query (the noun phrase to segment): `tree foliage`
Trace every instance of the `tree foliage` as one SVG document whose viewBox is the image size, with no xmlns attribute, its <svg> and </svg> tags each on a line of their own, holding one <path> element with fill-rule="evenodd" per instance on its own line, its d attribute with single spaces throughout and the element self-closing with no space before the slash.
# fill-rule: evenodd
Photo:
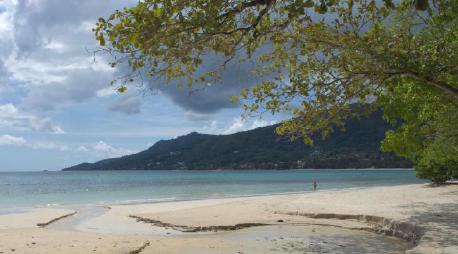
<svg viewBox="0 0 458 254">
<path fill-rule="evenodd" d="M 125 85 L 143 73 L 169 81 L 178 80 L 191 87 L 209 82 L 216 83 L 228 61 L 245 61 L 255 58 L 259 64 L 252 71 L 260 81 L 256 86 L 242 91 L 240 97 L 244 102 L 245 114 L 289 111 L 293 116 L 276 130 L 280 134 L 287 134 L 294 138 L 302 136 L 306 143 L 312 143 L 311 134 L 319 130 L 325 138 L 336 127 L 342 127 L 348 117 L 362 114 L 383 107 L 386 119 L 399 128 L 388 133 L 383 144 L 383 150 L 393 151 L 412 160 L 420 176 L 439 182 L 457 175 L 457 152 L 458 66 L 458 0 L 406 0 L 396 3 L 392 1 L 360 0 L 343 1 L 333 0 L 314 1 L 310 0 L 236 0 L 232 1 L 216 0 L 179 1 L 175 0 L 145 0 L 130 8 L 115 12 L 106 20 L 101 17 L 94 31 L 101 45 L 114 56 L 113 67 L 126 60 L 132 69 L 132 73 L 119 79 L 120 89 L 125 91 Z M 217 55 L 223 58 L 221 65 L 205 73 L 197 72 L 206 55 Z M 355 110 L 354 103 L 366 105 L 365 110 Z"/>
</svg>

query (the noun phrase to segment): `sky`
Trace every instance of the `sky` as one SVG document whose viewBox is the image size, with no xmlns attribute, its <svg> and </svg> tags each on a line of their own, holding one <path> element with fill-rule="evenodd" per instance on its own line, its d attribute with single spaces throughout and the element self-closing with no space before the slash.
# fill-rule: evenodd
<svg viewBox="0 0 458 254">
<path fill-rule="evenodd" d="M 117 69 L 109 68 L 107 56 L 93 54 L 97 46 L 92 29 L 99 17 L 106 17 L 115 10 L 134 4 L 136 1 L 102 0 L 0 0 L 0 171 L 18 171 L 57 170 L 84 162 L 91 162 L 133 153 L 146 149 L 159 140 L 175 138 L 193 131 L 212 134 L 228 134 L 276 123 L 281 118 L 269 116 L 244 120 L 240 118 L 242 111 L 240 105 L 230 102 L 230 97 L 237 94 L 243 88 L 255 84 L 256 80 L 247 70 L 249 66 L 229 64 L 220 82 L 192 95 L 185 89 L 178 89 L 170 85 L 152 82 L 122 94 L 116 93 L 109 82 L 129 70 L 121 66 Z M 206 66 L 211 66 L 217 59 L 210 56 Z"/>
</svg>

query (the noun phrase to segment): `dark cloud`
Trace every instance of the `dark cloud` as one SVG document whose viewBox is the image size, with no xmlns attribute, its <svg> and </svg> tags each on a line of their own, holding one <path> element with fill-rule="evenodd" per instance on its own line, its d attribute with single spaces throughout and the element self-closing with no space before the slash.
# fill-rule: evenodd
<svg viewBox="0 0 458 254">
<path fill-rule="evenodd" d="M 89 68 L 85 68 L 80 70 L 74 70 L 69 73 L 65 82 L 55 82 L 48 84 L 45 86 L 34 86 L 30 87 L 27 96 L 24 98 L 23 103 L 28 109 L 38 111 L 48 111 L 57 109 L 61 106 L 73 103 L 81 102 L 94 97 L 97 95 L 97 91 L 107 87 L 112 74 Z"/>
<path fill-rule="evenodd" d="M 241 90 L 252 86 L 260 82 L 260 78 L 255 76 L 253 72 L 255 65 L 252 60 L 241 63 L 236 58 L 226 65 L 222 72 L 221 79 L 214 83 L 208 84 L 195 84 L 192 89 L 186 88 L 177 88 L 176 83 L 168 84 L 157 82 L 150 82 L 148 86 L 152 89 L 159 89 L 160 92 L 173 100 L 173 102 L 185 110 L 190 111 L 202 118 L 202 115 L 215 113 L 222 109 L 240 107 L 239 103 L 233 103 L 230 97 L 239 95 Z M 209 56 L 203 59 L 203 64 L 195 75 L 203 74 L 202 73 L 214 70 L 223 64 L 224 60 L 220 57 L 214 56 Z"/>
<path fill-rule="evenodd" d="M 234 59 L 230 62 L 222 70 L 221 79 L 214 83 L 199 84 L 201 83 L 194 84 L 192 88 L 186 86 L 178 88 L 177 83 L 186 84 L 186 81 L 180 80 L 174 80 L 168 83 L 163 79 L 155 77 L 149 77 L 145 74 L 139 82 L 143 83 L 137 84 L 140 91 L 147 93 L 140 99 L 149 100 L 154 96 L 166 96 L 175 104 L 186 111 L 189 118 L 193 120 L 201 120 L 208 119 L 209 115 L 215 113 L 224 108 L 233 108 L 240 107 L 240 103 L 233 103 L 230 98 L 235 95 L 239 95 L 242 89 L 250 87 L 260 82 L 260 78 L 255 77 L 252 72 L 255 64 L 252 60 L 240 63 L 238 59 Z M 205 56 L 202 64 L 194 76 L 198 76 L 209 71 L 213 71 L 217 68 L 222 67 L 224 59 L 215 55 Z M 119 64 L 116 70 L 115 76 L 122 76 L 131 72 L 127 63 Z M 138 89 L 134 84 L 128 91 Z M 151 90 L 152 94 L 146 92 Z"/>
<path fill-rule="evenodd" d="M 141 107 L 143 104 L 143 100 L 139 95 L 134 93 L 129 93 L 131 94 L 120 95 L 121 97 L 117 99 L 114 103 L 110 105 L 108 109 L 111 111 L 116 112 L 123 113 L 129 115 L 137 114 L 141 112 Z"/>
<path fill-rule="evenodd" d="M 9 74 L 6 67 L 5 66 L 5 65 L 1 59 L 0 60 L 0 82 L 8 76 Z"/>
<path fill-rule="evenodd" d="M 21 82 L 26 84 L 24 90 L 23 105 L 31 109 L 45 111 L 58 109 L 64 105 L 81 102 L 96 96 L 98 90 L 109 87 L 110 81 L 116 77 L 108 70 L 90 64 L 91 53 L 86 51 L 96 48 L 97 44 L 91 31 L 92 26 L 100 16 L 107 16 L 115 10 L 136 3 L 136 1 L 102 1 L 84 0 L 78 1 L 44 0 L 28 1 L 20 0 L 15 8 L 14 21 L 13 44 L 16 49 L 17 62 L 22 64 L 21 68 L 13 69 L 13 75 Z M 166 84 L 162 82 L 148 82 L 148 87 L 168 97 L 177 105 L 201 119 L 224 108 L 232 108 L 241 106 L 231 102 L 231 96 L 238 95 L 243 88 L 250 87 L 260 81 L 250 73 L 255 65 L 251 62 L 239 63 L 236 58 L 225 67 L 220 82 L 211 85 L 203 84 L 198 84 L 194 87 L 197 91 L 192 92 L 187 88 L 178 89 L 174 84 Z M 140 100 L 149 100 L 147 96 L 142 98 L 138 97 L 121 97 L 113 104 L 108 107 L 109 110 L 129 114 L 139 113 L 141 105 Z M 214 69 L 223 63 L 223 59 L 215 56 L 207 56 L 199 73 Z M 128 73 L 129 69 L 124 67 L 116 70 L 117 74 L 122 75 Z M 105 62 L 104 56 L 98 56 L 96 61 Z M 0 46 L 0 52 L 12 52 Z"/>
<path fill-rule="evenodd" d="M 95 46 L 95 42 L 94 37 L 89 26 L 94 26 L 99 16 L 107 16 L 115 10 L 125 7 L 135 1 L 98 1 L 88 0 L 74 1 L 46 0 L 34 1 L 20 0 L 16 7 L 14 18 L 14 37 L 15 43 L 18 48 L 18 52 L 21 56 L 30 54 L 42 48 L 48 41 L 58 38 L 66 43 L 66 45 L 80 53 L 84 52 L 84 46 Z M 89 27 L 84 27 L 86 23 Z"/>
<path fill-rule="evenodd" d="M 95 49 L 97 43 L 91 30 L 99 16 L 107 16 L 115 10 L 135 2 L 136 1 L 100 1 L 86 0 L 76 1 L 42 0 L 30 1 L 20 0 L 14 7 L 12 22 L 13 28 L 12 33 L 4 42 L 0 36 L 0 59 L 10 59 L 9 66 L 11 80 L 15 80 L 15 84 L 21 84 L 20 88 L 23 94 L 22 103 L 28 108 L 37 111 L 45 111 L 57 109 L 64 105 L 81 102 L 96 96 L 98 90 L 108 87 L 113 78 L 112 71 L 103 65 L 104 60 L 101 56 L 96 64 L 91 61 L 91 50 Z M 15 45 L 14 49 L 9 45 Z"/>
<path fill-rule="evenodd" d="M 10 74 L 7 70 L 7 69 L 1 59 L 0 60 L 0 95 L 3 93 L 9 92 L 11 89 L 8 78 Z M 2 103 L 2 99 L 0 96 L 0 104 Z"/>
</svg>

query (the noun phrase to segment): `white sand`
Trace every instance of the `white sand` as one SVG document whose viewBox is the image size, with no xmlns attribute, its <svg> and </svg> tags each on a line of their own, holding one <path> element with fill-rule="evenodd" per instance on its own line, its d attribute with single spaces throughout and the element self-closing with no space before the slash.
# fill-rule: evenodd
<svg viewBox="0 0 458 254">
<path fill-rule="evenodd" d="M 31 228 L 35 227 L 40 223 L 46 223 L 56 218 L 70 214 L 74 212 L 73 210 L 65 209 L 41 208 L 27 210 L 21 213 L 2 215 L 0 215 L 0 229 L 10 229 L 27 228 Z"/>
<path fill-rule="evenodd" d="M 317 227 L 317 231 L 326 231 L 328 235 L 339 230 L 377 228 L 372 222 L 354 218 L 340 219 L 331 218 L 335 215 L 366 215 L 382 217 L 398 222 L 404 222 L 423 228 L 426 232 L 417 245 L 408 253 L 458 253 L 458 185 L 434 188 L 423 185 L 406 185 L 400 186 L 328 191 L 321 191 L 310 193 L 238 198 L 131 205 L 117 205 L 94 217 L 89 216 L 71 228 L 65 228 L 65 219 L 62 220 L 64 230 L 49 228 L 40 229 L 34 226 L 73 211 L 62 209 L 36 209 L 26 213 L 0 215 L 0 252 L 9 253 L 10 249 L 21 250 L 15 253 L 89 253 L 96 249 L 95 253 L 127 253 L 149 242 L 141 253 L 235 253 L 239 251 L 247 253 L 268 253 L 297 252 L 305 251 L 299 240 L 307 238 L 310 233 L 306 227 Z M 267 227 L 251 228 L 228 232 L 208 233 L 182 233 L 171 225 L 166 228 L 136 221 L 131 215 L 179 226 L 193 227 L 210 226 L 232 226 L 243 223 L 260 223 L 272 225 Z M 305 227 L 296 234 L 286 239 L 277 235 L 277 240 L 265 240 L 266 235 L 295 232 L 292 227 Z M 318 219 L 310 218 L 310 214 L 331 214 L 329 219 Z M 318 224 L 332 225 L 344 228 L 328 227 L 324 229 L 314 225 Z M 332 248 L 328 244 L 322 244 L 320 248 Z M 38 239 L 36 244 L 31 244 L 32 239 Z M 343 231 L 338 235 L 346 235 L 348 231 Z M 336 249 L 330 253 L 339 253 Z M 353 231 L 359 234 L 364 231 Z M 308 241 L 314 242 L 311 237 Z"/>
</svg>

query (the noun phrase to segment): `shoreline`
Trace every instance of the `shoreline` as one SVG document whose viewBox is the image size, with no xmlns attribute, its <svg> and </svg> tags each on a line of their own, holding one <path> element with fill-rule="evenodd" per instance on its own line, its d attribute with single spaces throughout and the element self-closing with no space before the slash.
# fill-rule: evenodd
<svg viewBox="0 0 458 254">
<path fill-rule="evenodd" d="M 162 171 L 160 172 L 173 171 L 177 171 L 188 172 L 192 171 L 203 172 L 240 171 L 319 171 L 334 170 L 343 171 L 350 170 L 359 171 L 359 170 L 363 171 L 365 170 L 370 171 L 375 170 L 373 171 L 382 170 L 395 171 L 400 170 L 413 171 L 415 168 L 342 168 L 338 168 L 334 169 L 328 168 L 308 168 L 298 169 L 292 168 L 290 169 L 221 169 L 199 170 L 176 169 L 146 170 L 64 170 L 42 170 L 20 171 L 0 171 L 0 175 L 2 173 L 45 173 L 68 172 L 127 172 L 137 172 L 141 171 L 148 172 Z"/>
<path fill-rule="evenodd" d="M 36 209 L 43 209 L 47 208 L 52 209 L 71 209 L 75 207 L 102 207 L 140 205 L 144 205 L 166 203 L 184 202 L 193 201 L 201 201 L 224 200 L 229 200 L 243 198 L 251 198 L 275 196 L 291 195 L 300 194 L 319 193 L 340 191 L 353 190 L 359 190 L 380 187 L 403 186 L 414 184 L 400 184 L 398 185 L 381 185 L 358 187 L 337 188 L 325 189 L 313 191 L 314 190 L 306 191 L 269 193 L 261 194 L 238 195 L 217 197 L 208 197 L 183 199 L 169 198 L 157 199 L 147 200 L 149 199 L 141 200 L 133 200 L 117 201 L 113 202 L 109 201 L 104 201 L 97 203 L 57 204 L 52 204 L 29 206 L 20 206 L 0 207 L 0 215 L 10 214 L 25 213 L 28 211 Z"/>
<path fill-rule="evenodd" d="M 302 194 L 332 192 L 352 190 L 361 190 L 380 187 L 390 187 L 414 185 L 432 185 L 429 183 L 422 183 L 414 184 L 408 183 L 410 184 L 397 184 L 387 185 L 383 184 L 379 185 L 350 187 L 321 189 L 319 188 L 315 191 L 310 188 L 310 190 L 296 191 L 278 192 L 254 194 L 239 195 L 235 194 L 226 196 L 214 197 L 181 198 L 171 197 L 152 199 L 125 200 L 115 201 L 103 201 L 92 203 L 90 202 L 86 203 L 64 204 L 54 203 L 56 204 L 41 204 L 29 206 L 14 206 L 0 207 L 0 215 L 2 215 L 3 211 L 7 214 L 19 210 L 26 212 L 29 210 L 45 208 L 54 208 L 58 209 L 61 208 L 65 209 L 75 207 L 102 206 L 121 206 L 136 205 L 151 204 L 175 202 L 197 201 L 208 200 L 219 200 L 243 198 L 251 198 L 271 196 L 276 196 Z M 453 182 L 452 184 L 458 184 L 458 182 Z"/>
<path fill-rule="evenodd" d="M 144 246 L 141 253 L 156 253 L 159 242 L 167 247 L 162 253 L 194 253 L 187 248 L 210 248 L 207 253 L 216 253 L 243 248 L 254 250 L 246 253 L 285 253 L 267 251 L 273 249 L 282 250 L 283 243 L 304 250 L 312 250 L 310 245 L 304 246 L 304 240 L 321 248 L 332 248 L 332 240 L 325 239 L 341 236 L 345 248 L 354 248 L 357 241 L 363 247 L 365 241 L 376 241 L 372 244 L 386 248 L 391 245 L 410 253 L 455 253 L 458 249 L 458 240 L 454 239 L 458 232 L 458 223 L 456 219 L 458 204 L 458 186 L 429 187 L 425 184 L 415 184 L 378 187 L 363 187 L 270 195 L 151 203 L 114 205 L 92 210 L 90 205 L 81 206 L 75 211 L 69 207 L 47 208 L 38 208 L 24 213 L 10 214 L 0 214 L 0 252 L 6 247 L 16 249 L 24 244 L 24 235 L 42 236 L 47 239 L 18 253 L 55 253 L 49 250 L 58 245 L 65 249 L 67 253 L 88 253 L 74 248 L 70 241 L 87 241 L 83 247 L 94 248 L 91 244 L 97 246 L 97 253 L 129 253 L 119 252 L 121 244 L 131 251 Z M 98 238 L 105 239 L 108 243 L 98 244 Z M 40 228 L 36 224 L 52 222 Z M 402 240 L 391 239 L 390 236 L 395 236 Z M 378 249 L 376 253 L 382 253 L 384 249 Z"/>
</svg>

